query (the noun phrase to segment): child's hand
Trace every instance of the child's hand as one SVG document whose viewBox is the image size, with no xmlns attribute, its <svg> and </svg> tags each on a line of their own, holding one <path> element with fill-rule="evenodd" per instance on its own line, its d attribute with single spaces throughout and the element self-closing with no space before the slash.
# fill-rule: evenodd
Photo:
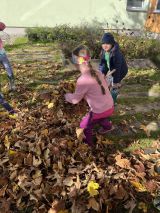
<svg viewBox="0 0 160 213">
<path fill-rule="evenodd" d="M 114 68 L 113 70 L 108 72 L 107 75 L 107 76 L 111 76 L 116 70 Z"/>
<path fill-rule="evenodd" d="M 70 93 L 66 93 L 68 94 L 65 94 L 65 100 L 68 102 L 70 102 Z"/>
<path fill-rule="evenodd" d="M 121 83 L 114 83 L 112 87 L 113 88 L 117 89 L 121 87 Z"/>
</svg>

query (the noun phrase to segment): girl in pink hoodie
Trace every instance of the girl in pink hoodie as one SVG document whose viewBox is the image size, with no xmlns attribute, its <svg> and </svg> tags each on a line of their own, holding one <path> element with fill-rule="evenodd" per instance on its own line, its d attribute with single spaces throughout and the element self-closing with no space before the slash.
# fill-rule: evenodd
<svg viewBox="0 0 160 213">
<path fill-rule="evenodd" d="M 98 133 L 104 134 L 112 129 L 112 124 L 107 118 L 111 116 L 113 114 L 114 108 L 113 100 L 104 77 L 99 71 L 95 71 L 90 63 L 90 58 L 91 60 L 89 49 L 85 46 L 82 45 L 78 47 L 73 51 L 72 58 L 73 62 L 80 71 L 81 72 L 81 76 L 79 77 L 77 81 L 75 93 L 67 93 L 65 96 L 66 101 L 72 103 L 72 104 L 76 104 L 82 100 L 82 98 L 86 100 L 90 108 L 90 112 L 83 118 L 80 124 L 80 128 L 84 129 L 85 138 L 84 140 L 87 144 L 91 146 L 93 145 L 92 138 L 92 130 L 94 126 L 94 125 L 98 124 L 102 127 L 101 128 Z"/>
</svg>

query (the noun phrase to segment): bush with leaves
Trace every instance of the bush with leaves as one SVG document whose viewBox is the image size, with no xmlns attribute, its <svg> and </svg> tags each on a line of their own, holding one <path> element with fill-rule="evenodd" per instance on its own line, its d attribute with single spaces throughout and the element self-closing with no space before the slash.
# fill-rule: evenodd
<svg viewBox="0 0 160 213">
<path fill-rule="evenodd" d="M 29 41 L 34 42 L 45 42 L 43 43 L 52 42 L 58 42 L 66 58 L 71 57 L 71 53 L 72 49 L 76 46 L 80 44 L 84 44 L 88 46 L 92 54 L 92 58 L 98 58 L 101 50 L 101 38 L 104 33 L 100 24 L 83 24 L 79 26 L 60 25 L 53 28 L 41 27 L 27 29 L 27 33 Z M 160 51 L 160 42 L 159 40 L 144 38 L 146 37 L 136 37 L 125 35 L 121 35 L 113 32 L 116 41 L 118 42 L 123 53 L 127 59 L 144 58 L 150 58 L 154 61 L 157 62 L 160 57 L 159 53 Z"/>
</svg>

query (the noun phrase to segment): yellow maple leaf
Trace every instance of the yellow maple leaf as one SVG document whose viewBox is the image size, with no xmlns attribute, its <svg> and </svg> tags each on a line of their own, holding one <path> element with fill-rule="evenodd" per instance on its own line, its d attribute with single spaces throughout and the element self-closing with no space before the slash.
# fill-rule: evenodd
<svg viewBox="0 0 160 213">
<path fill-rule="evenodd" d="M 134 186 L 136 190 L 140 192 L 143 192 L 147 191 L 145 186 L 144 186 L 140 183 L 136 181 L 130 181 L 130 183 Z"/>
<path fill-rule="evenodd" d="M 54 104 L 55 103 L 48 103 L 48 109 L 53 108 Z"/>
<path fill-rule="evenodd" d="M 94 197 L 95 196 L 99 194 L 99 193 L 97 189 L 99 188 L 99 184 L 93 181 L 91 181 L 88 183 L 87 190 L 89 192 L 90 196 Z"/>
</svg>

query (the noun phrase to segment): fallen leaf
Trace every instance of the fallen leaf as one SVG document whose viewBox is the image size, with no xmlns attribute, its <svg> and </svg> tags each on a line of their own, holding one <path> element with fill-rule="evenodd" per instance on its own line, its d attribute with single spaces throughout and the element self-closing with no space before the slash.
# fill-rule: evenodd
<svg viewBox="0 0 160 213">
<path fill-rule="evenodd" d="M 5 136 L 4 144 L 7 149 L 11 148 L 10 147 L 10 143 L 8 135 Z"/>
<path fill-rule="evenodd" d="M 72 186 L 74 182 L 73 183 L 73 178 L 72 177 L 68 177 L 64 179 L 63 184 L 66 186 L 71 187 Z"/>
<path fill-rule="evenodd" d="M 41 158 L 38 156 L 33 156 L 33 166 L 38 167 L 42 162 Z"/>
<path fill-rule="evenodd" d="M 126 205 L 123 206 L 127 209 L 129 209 L 129 213 L 132 213 L 136 206 L 136 204 L 135 200 L 131 199 L 133 200 L 128 201 Z"/>
<path fill-rule="evenodd" d="M 146 127 L 148 126 L 142 125 L 141 124 L 140 129 L 141 129 L 146 133 L 147 137 L 151 137 L 149 136 L 151 135 L 149 129 Z"/>
<path fill-rule="evenodd" d="M 122 168 L 129 169 L 131 164 L 130 165 L 130 161 L 128 159 L 122 158 L 121 159 L 121 154 L 117 155 L 115 158 L 116 162 L 116 166 L 117 165 Z"/>
<path fill-rule="evenodd" d="M 54 107 L 54 103 L 49 103 L 48 105 L 48 109 L 50 109 Z"/>
<path fill-rule="evenodd" d="M 91 197 L 93 197 L 99 194 L 98 190 L 96 189 L 99 189 L 99 184 L 93 181 L 91 181 L 88 183 L 87 190 L 89 193 Z"/>
<path fill-rule="evenodd" d="M 138 208 L 143 210 L 144 213 L 147 213 L 148 209 L 146 204 L 144 202 L 140 202 L 138 206 Z"/>
<path fill-rule="evenodd" d="M 55 200 L 54 200 L 52 204 L 52 208 L 49 208 L 51 209 L 47 212 L 50 213 L 58 213 L 63 210 L 65 209 L 65 204 L 64 200 L 59 200 L 61 201 Z"/>
<path fill-rule="evenodd" d="M 155 192 L 157 189 L 157 184 L 154 180 L 150 180 L 145 183 L 145 184 L 147 191 L 149 191 L 151 193 Z"/>
<path fill-rule="evenodd" d="M 76 131 L 77 139 L 82 142 L 85 137 L 84 133 L 84 129 L 82 128 L 76 128 Z"/>
<path fill-rule="evenodd" d="M 90 198 L 89 201 L 88 208 L 90 209 L 91 208 L 95 210 L 95 211 L 99 211 L 100 207 L 100 206 L 96 200 L 94 199 L 96 198 Z"/>
<path fill-rule="evenodd" d="M 115 194 L 115 198 L 117 199 L 121 199 L 119 200 L 123 199 L 124 199 L 124 200 L 128 198 L 128 193 L 127 192 L 121 184 L 120 186 L 119 184 L 118 189 Z"/>
<path fill-rule="evenodd" d="M 0 190 L 0 197 L 4 197 L 6 190 L 8 186 L 7 185 L 3 186 Z"/>
<path fill-rule="evenodd" d="M 133 185 L 135 189 L 140 192 L 144 192 L 147 191 L 145 186 L 138 182 L 134 181 L 130 181 L 130 182 L 132 185 L 132 187 Z"/>
</svg>

